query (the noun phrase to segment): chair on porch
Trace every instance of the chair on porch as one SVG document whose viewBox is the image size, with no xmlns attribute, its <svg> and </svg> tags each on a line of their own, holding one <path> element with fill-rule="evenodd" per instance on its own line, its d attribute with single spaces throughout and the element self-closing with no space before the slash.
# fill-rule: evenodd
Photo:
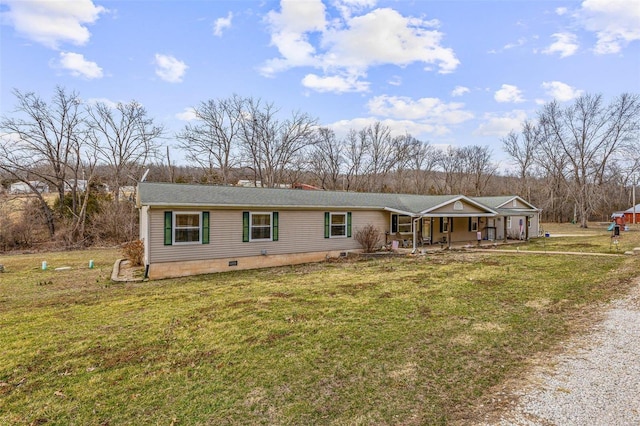
<svg viewBox="0 0 640 426">
<path fill-rule="evenodd" d="M 430 245 L 432 244 L 431 237 L 429 236 L 424 236 L 421 230 L 417 234 L 417 241 L 421 246 Z"/>
<path fill-rule="evenodd" d="M 402 248 L 409 248 L 411 245 L 411 241 L 403 237 L 401 233 L 400 232 L 396 232 L 396 238 L 399 242 Z"/>
</svg>

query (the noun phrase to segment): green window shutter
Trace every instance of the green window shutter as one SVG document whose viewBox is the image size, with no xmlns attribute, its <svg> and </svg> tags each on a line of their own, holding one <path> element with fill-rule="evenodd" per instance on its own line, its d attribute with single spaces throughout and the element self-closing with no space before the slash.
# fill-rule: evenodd
<svg viewBox="0 0 640 426">
<path fill-rule="evenodd" d="M 392 214 L 391 217 L 391 233 L 394 234 L 398 232 L 398 215 L 396 214 Z"/>
<path fill-rule="evenodd" d="M 453 218 L 449 218 L 449 232 L 453 233 Z"/>
<path fill-rule="evenodd" d="M 202 213 L 202 244 L 209 244 L 210 230 L 210 212 L 206 211 Z"/>
<path fill-rule="evenodd" d="M 346 233 L 347 231 L 347 237 L 349 237 L 349 239 L 352 235 L 352 214 L 351 212 L 347 212 L 347 228 Z"/>
<path fill-rule="evenodd" d="M 272 229 L 272 241 L 278 241 L 279 233 L 279 213 L 277 212 L 273 212 L 273 217 L 272 222 L 273 220 Z"/>
<path fill-rule="evenodd" d="M 164 214 L 164 245 L 172 245 L 172 212 L 170 211 L 165 211 Z"/>
<path fill-rule="evenodd" d="M 245 242 L 249 242 L 249 238 L 250 228 L 249 224 L 250 216 L 248 211 L 244 212 L 243 213 L 243 237 L 242 241 Z"/>
<path fill-rule="evenodd" d="M 468 231 L 471 232 L 472 230 L 472 219 L 470 216 L 468 219 Z"/>
<path fill-rule="evenodd" d="M 324 215 L 324 238 L 329 238 L 330 236 L 330 214 L 329 212 L 325 212 Z"/>
<path fill-rule="evenodd" d="M 439 232 L 442 233 L 444 232 L 444 219 L 445 218 L 441 217 L 439 219 Z"/>
</svg>

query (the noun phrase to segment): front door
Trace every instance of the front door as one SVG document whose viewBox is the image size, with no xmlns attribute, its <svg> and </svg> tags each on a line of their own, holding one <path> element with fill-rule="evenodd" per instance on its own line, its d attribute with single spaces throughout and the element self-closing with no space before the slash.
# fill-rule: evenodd
<svg viewBox="0 0 640 426">
<path fill-rule="evenodd" d="M 425 244 L 431 244 L 432 242 L 431 227 L 431 218 L 423 217 L 422 220 L 422 242 Z"/>
</svg>

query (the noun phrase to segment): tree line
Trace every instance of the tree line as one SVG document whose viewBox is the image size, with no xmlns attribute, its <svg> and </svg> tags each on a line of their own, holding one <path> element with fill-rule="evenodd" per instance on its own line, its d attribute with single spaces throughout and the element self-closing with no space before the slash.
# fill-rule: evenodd
<svg viewBox="0 0 640 426">
<path fill-rule="evenodd" d="M 500 174 L 489 147 L 469 146 L 440 149 L 409 134 L 393 135 L 391 129 L 379 122 L 349 132 L 342 138 L 309 115 L 298 110 L 284 115 L 275 104 L 251 97 L 234 96 L 204 101 L 192 108 L 195 118 L 172 136 L 148 114 L 145 108 L 134 100 L 126 103 L 83 102 L 77 92 L 57 87 L 49 103 L 35 93 L 15 90 L 16 110 L 0 119 L 0 177 L 5 187 L 12 182 L 47 183 L 54 195 L 54 200 L 32 188 L 33 198 L 23 212 L 22 224 L 43 224 L 43 239 L 57 239 L 69 244 L 89 244 L 124 241 L 136 237 L 137 214 L 130 199 L 122 196 L 122 188 L 134 186 L 147 168 L 149 181 L 192 182 L 229 185 L 242 178 L 262 187 L 292 186 L 301 182 L 329 190 L 431 194 L 461 193 L 472 196 L 518 194 L 543 209 L 545 219 L 559 221 L 577 219 L 585 227 L 587 219 L 626 205 L 632 176 L 640 170 L 638 132 L 640 105 L 637 95 L 623 94 L 606 106 L 600 95 L 584 95 L 566 107 L 554 101 L 542 107 L 536 119 L 524 122 L 519 132 L 514 131 L 501 140 L 505 151 L 517 166 L 516 172 Z M 24 239 L 30 230 L 4 235 L 19 222 L 5 213 L 0 244 Z M 180 151 L 188 165 L 172 163 L 170 145 Z M 14 205 L 5 201 L 3 210 L 11 210 Z"/>
</svg>

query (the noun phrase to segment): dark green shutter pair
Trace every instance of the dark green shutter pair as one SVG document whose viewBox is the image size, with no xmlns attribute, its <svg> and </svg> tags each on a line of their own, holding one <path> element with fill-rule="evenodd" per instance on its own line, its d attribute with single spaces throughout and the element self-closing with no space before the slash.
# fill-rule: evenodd
<svg viewBox="0 0 640 426">
<path fill-rule="evenodd" d="M 246 211 L 243 214 L 243 233 L 242 242 L 250 242 L 250 212 Z M 272 212 L 272 241 L 278 241 L 279 235 L 279 212 Z"/>
<path fill-rule="evenodd" d="M 173 215 L 172 211 L 164 211 L 164 245 L 172 245 L 173 235 L 172 223 Z M 201 237 L 202 244 L 209 244 L 210 234 L 210 216 L 209 212 L 202 212 Z"/>
<path fill-rule="evenodd" d="M 324 212 L 324 238 L 330 238 L 331 233 L 330 212 Z M 347 212 L 347 224 L 346 236 L 351 238 L 352 234 L 352 212 Z"/>
</svg>

